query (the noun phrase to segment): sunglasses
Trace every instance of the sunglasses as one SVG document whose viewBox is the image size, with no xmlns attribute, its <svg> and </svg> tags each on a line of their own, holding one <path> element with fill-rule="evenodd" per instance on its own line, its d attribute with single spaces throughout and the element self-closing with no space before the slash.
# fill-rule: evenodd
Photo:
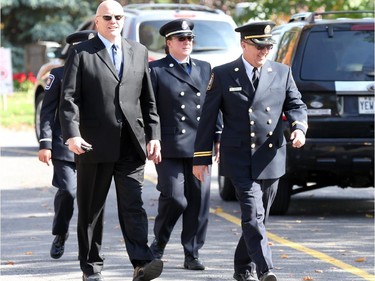
<svg viewBox="0 0 375 281">
<path fill-rule="evenodd" d="M 266 49 L 269 51 L 270 50 L 273 48 L 273 45 L 261 45 L 253 44 L 246 42 L 247 44 L 252 46 L 256 47 L 256 49 L 260 51 Z"/>
<path fill-rule="evenodd" d="M 195 38 L 192 36 L 186 36 L 184 37 L 175 37 L 179 40 L 177 41 L 184 42 L 186 40 L 191 41 Z"/>
<path fill-rule="evenodd" d="M 113 18 L 116 18 L 114 19 L 118 21 L 120 20 L 125 16 L 123 15 L 112 15 L 114 16 L 108 15 L 103 15 L 102 17 L 105 21 L 109 21 Z"/>
</svg>

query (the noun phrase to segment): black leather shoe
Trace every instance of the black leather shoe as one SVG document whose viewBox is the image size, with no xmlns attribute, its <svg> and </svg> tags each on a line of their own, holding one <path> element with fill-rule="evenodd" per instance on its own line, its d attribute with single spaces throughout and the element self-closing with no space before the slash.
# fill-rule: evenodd
<svg viewBox="0 0 375 281">
<path fill-rule="evenodd" d="M 194 258 L 190 256 L 186 256 L 185 259 L 184 263 L 184 267 L 185 269 L 194 270 L 204 270 L 205 268 L 204 264 L 202 262 L 199 258 Z"/>
<path fill-rule="evenodd" d="M 138 266 L 134 269 L 133 280 L 134 281 L 149 281 L 159 277 L 163 269 L 163 264 L 162 260 L 158 259 L 155 259 L 150 262 L 142 266 Z"/>
<path fill-rule="evenodd" d="M 258 280 L 263 281 L 277 281 L 276 275 L 273 272 L 269 271 L 265 273 L 260 277 L 260 279 Z"/>
<path fill-rule="evenodd" d="M 64 234 L 66 235 L 56 235 L 54 240 L 53 241 L 50 251 L 50 256 L 55 259 L 59 259 L 64 253 L 64 248 L 65 242 L 68 238 L 69 237 L 69 233 Z"/>
<path fill-rule="evenodd" d="M 156 240 L 155 238 L 150 247 L 150 249 L 153 255 L 156 259 L 161 259 L 163 257 L 164 251 L 166 244 L 159 243 L 157 239 Z"/>
<path fill-rule="evenodd" d="M 254 274 L 249 272 L 249 270 L 245 270 L 247 271 L 244 273 L 237 273 L 235 272 L 233 276 L 234 279 L 238 281 L 258 281 L 258 280 Z"/>
<path fill-rule="evenodd" d="M 83 274 L 83 281 L 104 281 L 104 279 L 101 274 L 102 273 L 95 273 L 91 275 L 87 275 Z"/>
</svg>

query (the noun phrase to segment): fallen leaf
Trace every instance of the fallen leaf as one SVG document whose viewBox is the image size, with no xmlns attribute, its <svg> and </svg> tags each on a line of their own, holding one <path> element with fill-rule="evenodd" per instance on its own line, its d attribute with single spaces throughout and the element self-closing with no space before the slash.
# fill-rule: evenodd
<svg viewBox="0 0 375 281">
<path fill-rule="evenodd" d="M 363 257 L 356 259 L 355 262 L 365 262 L 366 261 L 366 257 Z"/>
<path fill-rule="evenodd" d="M 7 261 L 6 265 L 14 265 L 16 263 L 12 261 Z"/>
<path fill-rule="evenodd" d="M 27 251 L 29 252 L 25 252 L 25 255 L 33 255 L 33 252 L 31 251 Z"/>
<path fill-rule="evenodd" d="M 323 270 L 320 270 L 316 269 L 315 272 L 318 273 L 323 273 Z"/>
<path fill-rule="evenodd" d="M 309 281 L 314 280 L 311 276 L 307 276 L 302 279 L 305 281 Z"/>
<path fill-rule="evenodd" d="M 285 254 L 281 255 L 281 258 L 284 259 L 288 259 L 289 257 L 289 255 Z"/>
</svg>

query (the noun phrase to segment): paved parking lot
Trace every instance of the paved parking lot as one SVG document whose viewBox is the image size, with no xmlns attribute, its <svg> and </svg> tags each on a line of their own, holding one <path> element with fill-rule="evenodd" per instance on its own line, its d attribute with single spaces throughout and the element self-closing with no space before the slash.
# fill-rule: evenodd
<svg viewBox="0 0 375 281">
<path fill-rule="evenodd" d="M 296 195 L 286 216 L 271 218 L 268 228 L 273 252 L 276 273 L 281 281 L 347 281 L 374 280 L 374 189 L 346 190 L 333 187 L 318 191 Z M 49 187 L 53 170 L 37 160 L 37 144 L 32 131 L 16 132 L 1 130 L 0 140 L 2 148 L 0 165 L 1 201 L 1 280 L 7 281 L 82 280 L 77 259 L 76 216 L 74 216 L 71 226 L 71 235 L 66 245 L 66 252 L 60 260 L 54 260 L 49 257 L 49 249 L 52 241 L 51 226 L 53 215 L 53 197 L 56 189 Z M 233 280 L 233 252 L 240 234 L 238 202 L 223 202 L 218 195 L 217 184 L 214 176 L 212 187 L 211 212 L 206 244 L 200 253 L 208 269 L 198 272 L 183 270 L 183 251 L 179 242 L 180 224 L 178 223 L 165 252 L 164 261 L 165 267 L 159 281 Z M 132 280 L 132 268 L 127 257 L 117 218 L 114 189 L 111 189 L 107 203 L 103 247 L 105 258 L 104 276 L 106 281 Z M 153 221 L 156 214 L 158 194 L 155 190 L 156 172 L 149 162 L 147 169 L 144 196 L 145 207 L 149 216 L 149 236 L 151 242 Z"/>
</svg>

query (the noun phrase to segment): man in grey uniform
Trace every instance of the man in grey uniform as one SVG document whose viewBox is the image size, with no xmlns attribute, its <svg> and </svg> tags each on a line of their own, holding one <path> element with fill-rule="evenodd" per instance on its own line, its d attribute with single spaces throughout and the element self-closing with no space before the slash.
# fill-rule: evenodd
<svg viewBox="0 0 375 281">
<path fill-rule="evenodd" d="M 224 125 L 220 145 L 220 168 L 222 175 L 229 177 L 234 186 L 241 209 L 241 217 L 242 233 L 235 252 L 234 261 L 234 279 L 240 281 L 260 280 L 265 281 L 278 281 L 275 275 L 271 270 L 273 266 L 271 252 L 266 233 L 265 224 L 268 217 L 270 208 L 276 194 L 279 179 L 285 172 L 286 148 L 286 140 L 283 133 L 283 113 L 290 124 L 292 146 L 298 148 L 304 145 L 307 128 L 307 110 L 293 79 L 290 67 L 282 64 L 267 60 L 267 56 L 274 43 L 271 33 L 274 22 L 256 22 L 239 27 L 235 30 L 241 33 L 241 45 L 243 53 L 236 61 L 214 68 L 209 84 L 195 143 L 194 164 L 193 173 L 199 180 L 204 181 L 204 177 L 208 170 L 207 165 L 211 164 L 211 153 L 212 134 L 215 129 L 215 117 L 221 109 L 223 116 Z"/>
</svg>

